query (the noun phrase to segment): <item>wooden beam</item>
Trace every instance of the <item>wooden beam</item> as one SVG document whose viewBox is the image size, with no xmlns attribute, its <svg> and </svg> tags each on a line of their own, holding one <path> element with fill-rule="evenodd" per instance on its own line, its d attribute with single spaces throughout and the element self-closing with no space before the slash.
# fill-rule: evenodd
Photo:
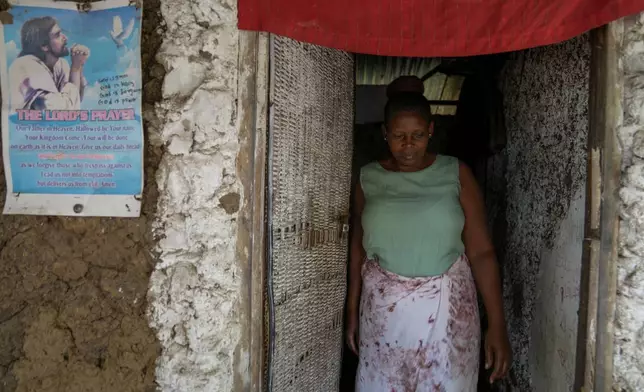
<svg viewBox="0 0 644 392">
<path fill-rule="evenodd" d="M 594 392 L 609 392 L 613 390 L 613 358 L 615 307 L 616 302 L 619 223 L 619 192 L 621 176 L 621 155 L 618 143 L 618 129 L 621 125 L 622 113 L 622 95 L 623 89 L 622 72 L 619 62 L 623 25 L 623 21 L 619 20 L 604 27 L 599 33 L 595 41 L 598 45 L 598 70 L 604 72 L 598 79 L 602 86 L 597 86 L 598 99 L 604 98 L 603 115 L 599 115 L 594 129 L 598 134 L 601 168 L 601 178 L 600 245 L 598 261 L 597 300 L 597 323 L 596 328 Z M 597 112 L 601 113 L 602 109 L 598 108 Z"/>
<path fill-rule="evenodd" d="M 613 382 L 613 348 L 617 274 L 619 207 L 618 193 L 621 173 L 621 159 L 617 138 L 617 130 L 620 125 L 622 108 L 622 77 L 618 59 L 621 39 L 622 22 L 618 21 L 591 31 L 591 65 L 589 99 L 589 119 L 585 237 L 580 287 L 580 299 L 575 380 L 574 390 L 586 392 L 611 392 Z"/>
<path fill-rule="evenodd" d="M 421 80 L 421 81 L 425 82 L 428 79 L 435 74 L 439 72 L 440 64 L 439 64 L 427 73 L 420 78 Z"/>
<path fill-rule="evenodd" d="M 430 100 L 428 101 L 430 105 L 447 106 L 458 106 L 459 102 L 460 101 L 454 100 Z"/>
<path fill-rule="evenodd" d="M 266 390 L 264 383 L 264 331 L 265 237 L 264 210 L 265 200 L 266 140 L 267 126 L 269 66 L 269 42 L 267 34 L 254 32 L 240 32 L 240 57 L 242 64 L 239 80 L 240 142 L 240 151 L 237 158 L 237 173 L 243 188 L 243 201 L 238 220 L 237 257 L 240 262 L 243 289 L 239 310 L 242 329 L 241 349 L 236 352 L 236 376 L 233 391 L 238 392 L 246 391 L 259 392 Z"/>
</svg>

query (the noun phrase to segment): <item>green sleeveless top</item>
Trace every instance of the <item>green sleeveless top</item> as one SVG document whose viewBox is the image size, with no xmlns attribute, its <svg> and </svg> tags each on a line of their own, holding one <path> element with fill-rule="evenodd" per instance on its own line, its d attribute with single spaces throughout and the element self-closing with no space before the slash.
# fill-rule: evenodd
<svg viewBox="0 0 644 392">
<path fill-rule="evenodd" d="M 405 277 L 419 277 L 439 275 L 447 271 L 451 266 L 464 252 L 464 245 L 461 237 L 465 219 L 460 202 L 459 161 L 453 157 L 438 155 L 434 163 L 421 171 L 413 172 L 393 172 L 385 170 L 377 161 L 362 167 L 360 179 L 365 198 L 365 204 L 362 216 L 363 236 L 363 245 L 368 258 L 377 258 L 384 269 Z"/>
</svg>

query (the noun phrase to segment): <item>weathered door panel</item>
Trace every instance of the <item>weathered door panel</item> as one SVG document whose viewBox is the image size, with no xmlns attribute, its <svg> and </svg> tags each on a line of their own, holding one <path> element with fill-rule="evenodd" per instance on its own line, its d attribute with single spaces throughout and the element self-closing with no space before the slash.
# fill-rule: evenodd
<svg viewBox="0 0 644 392">
<path fill-rule="evenodd" d="M 329 392 L 338 390 L 341 366 L 343 309 L 346 289 L 346 271 L 348 251 L 348 225 L 352 148 L 354 76 L 353 56 L 349 53 L 302 43 L 274 35 L 271 40 L 271 73 L 268 163 L 268 199 L 269 249 L 267 274 L 269 318 L 268 389 L 277 392 Z"/>
</svg>

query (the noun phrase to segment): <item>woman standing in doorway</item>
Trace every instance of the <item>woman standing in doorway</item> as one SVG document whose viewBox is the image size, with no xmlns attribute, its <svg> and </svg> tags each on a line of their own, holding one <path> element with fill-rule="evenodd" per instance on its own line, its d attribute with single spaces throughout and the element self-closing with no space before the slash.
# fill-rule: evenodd
<svg viewBox="0 0 644 392">
<path fill-rule="evenodd" d="M 485 341 L 486 368 L 492 369 L 491 382 L 506 375 L 510 365 L 511 357 L 503 313 L 499 273 L 494 250 L 487 232 L 483 200 L 471 171 L 455 158 L 427 153 L 427 145 L 434 131 L 429 102 L 420 93 L 401 93 L 390 97 L 386 107 L 383 132 L 391 153 L 390 158 L 369 164 L 362 168 L 355 194 L 354 232 L 351 247 L 347 327 L 348 346 L 360 356 L 355 388 L 359 392 L 420 392 L 429 391 L 468 392 L 477 390 L 480 332 L 476 290 L 477 285 L 488 313 L 489 325 Z"/>
</svg>

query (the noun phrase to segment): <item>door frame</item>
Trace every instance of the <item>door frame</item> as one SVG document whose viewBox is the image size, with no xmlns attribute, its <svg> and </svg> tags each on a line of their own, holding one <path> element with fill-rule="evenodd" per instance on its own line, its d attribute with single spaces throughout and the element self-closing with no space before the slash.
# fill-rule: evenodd
<svg viewBox="0 0 644 392">
<path fill-rule="evenodd" d="M 575 381 L 573 390 L 585 392 L 610 392 L 612 385 L 614 320 L 616 300 L 619 212 L 619 189 L 621 177 L 621 156 L 616 132 L 621 125 L 623 72 L 618 62 L 623 30 L 623 20 L 593 30 L 590 34 L 591 52 L 589 99 L 589 120 L 584 251 L 582 261 Z M 266 224 L 265 220 L 268 116 L 269 105 L 270 34 L 240 31 L 240 76 L 238 81 L 240 107 L 247 108 L 240 113 L 240 151 L 238 157 L 238 173 L 243 189 L 243 206 L 240 212 L 237 252 L 242 263 L 244 284 L 248 289 L 243 293 L 240 306 L 241 319 L 246 321 L 242 339 L 241 350 L 247 349 L 248 373 L 250 379 L 245 382 L 236 377 L 236 390 L 248 390 L 240 385 L 248 385 L 253 392 L 264 391 L 265 355 L 265 312 Z"/>
<path fill-rule="evenodd" d="M 239 213 L 236 253 L 240 263 L 243 288 L 239 306 L 239 319 L 243 330 L 239 346 L 235 354 L 235 365 L 234 392 L 249 391 L 258 392 L 266 390 L 264 383 L 265 338 L 264 295 L 266 259 L 265 221 L 266 173 L 266 162 L 269 101 L 269 34 L 249 31 L 239 31 L 239 74 L 238 83 L 239 131 L 239 152 L 237 158 L 237 174 L 242 187 L 242 201 Z"/>
<path fill-rule="evenodd" d="M 579 308 L 576 365 L 574 390 L 584 392 L 611 392 L 613 383 L 614 322 L 615 318 L 619 227 L 619 191 L 621 179 L 621 153 L 618 143 L 618 129 L 622 125 L 623 73 L 619 59 L 623 36 L 623 20 L 618 20 L 590 32 L 591 54 L 589 96 L 589 126 L 587 152 L 587 176 L 585 229 L 580 286 L 580 304 Z"/>
</svg>

